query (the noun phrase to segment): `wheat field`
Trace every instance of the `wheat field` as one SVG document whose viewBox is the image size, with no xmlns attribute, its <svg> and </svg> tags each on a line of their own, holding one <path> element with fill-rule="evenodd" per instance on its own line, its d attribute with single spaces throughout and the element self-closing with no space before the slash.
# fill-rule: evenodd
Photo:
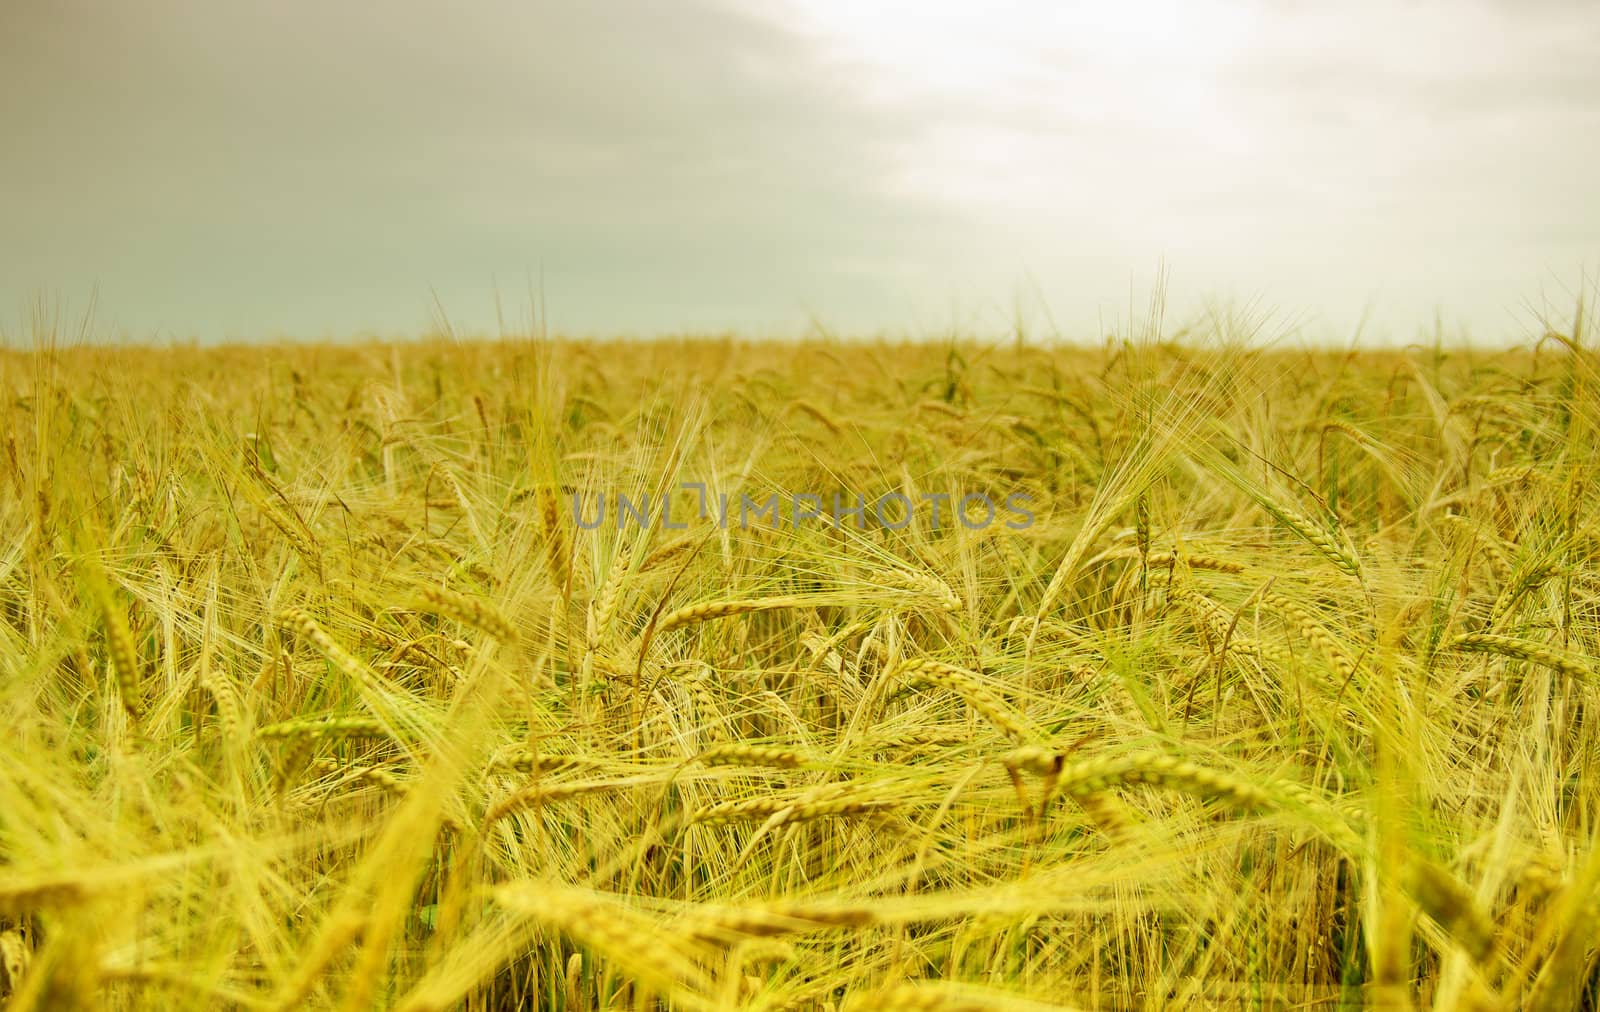
<svg viewBox="0 0 1600 1012">
<path fill-rule="evenodd" d="M 1600 916 L 1600 695 L 1600 375 L 1579 328 L 1516 348 L 1332 352 L 1127 338 L 1084 349 L 980 344 L 497 341 L 211 349 L 41 346 L 0 355 L 0 948 L 5 1009 L 727 1009 L 1594 1008 Z"/>
</svg>

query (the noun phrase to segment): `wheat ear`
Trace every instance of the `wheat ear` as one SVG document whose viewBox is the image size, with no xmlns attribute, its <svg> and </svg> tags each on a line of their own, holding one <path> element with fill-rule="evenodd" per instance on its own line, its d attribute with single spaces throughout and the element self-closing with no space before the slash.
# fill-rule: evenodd
<svg viewBox="0 0 1600 1012">
<path fill-rule="evenodd" d="M 975 710 L 1007 735 L 1020 742 L 1038 737 L 1027 721 L 973 673 L 946 663 L 926 658 L 908 661 L 895 670 L 893 677 L 910 683 L 921 682 L 951 691 L 960 696 Z"/>
<path fill-rule="evenodd" d="M 306 612 L 296 607 L 279 612 L 278 618 L 279 622 L 316 646 L 323 656 L 337 668 L 370 691 L 381 694 L 395 692 L 396 688 L 340 645 Z"/>
<path fill-rule="evenodd" d="M 1537 643 L 1508 636 L 1488 633 L 1475 633 L 1457 636 L 1449 642 L 1449 647 L 1459 651 L 1490 653 L 1540 664 L 1553 669 L 1568 677 L 1576 679 L 1593 679 L 1596 673 L 1588 666 L 1567 655 Z"/>
<path fill-rule="evenodd" d="M 772 610 L 802 607 L 810 603 L 806 599 L 797 597 L 773 597 L 767 598 L 714 601 L 685 606 L 669 613 L 656 622 L 655 635 L 659 636 L 691 624 L 737 615 Z"/>
<path fill-rule="evenodd" d="M 107 597 L 100 603 L 106 641 L 120 702 L 130 721 L 137 722 L 143 717 L 142 676 L 134 643 L 125 615 Z"/>
<path fill-rule="evenodd" d="M 741 743 L 730 743 L 711 747 L 700 753 L 696 758 L 702 764 L 710 766 L 724 766 L 728 765 L 793 769 L 802 765 L 806 760 L 805 756 L 796 750 L 780 747 Z"/>
<path fill-rule="evenodd" d="M 353 737 L 381 737 L 387 734 L 380 722 L 373 717 L 345 715 L 332 715 L 318 718 L 299 718 L 259 727 L 256 732 L 259 738 L 278 739 L 304 737 L 317 739 Z"/>
<path fill-rule="evenodd" d="M 419 587 L 418 594 L 431 610 L 476 629 L 506 643 L 513 643 L 517 638 L 516 629 L 504 615 L 485 601 L 442 588 L 430 587 Z"/>
</svg>

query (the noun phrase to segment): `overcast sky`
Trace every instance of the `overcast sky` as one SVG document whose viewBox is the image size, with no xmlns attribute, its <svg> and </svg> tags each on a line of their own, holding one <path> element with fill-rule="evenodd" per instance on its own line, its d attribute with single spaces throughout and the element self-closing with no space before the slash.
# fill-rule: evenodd
<svg viewBox="0 0 1600 1012">
<path fill-rule="evenodd" d="M 1566 312 L 1582 273 L 1600 274 L 1600 5 L 1592 0 L 1344 0 L 1106 0 L 1100 3 L 826 0 L 526 0 L 445 4 L 412 0 L 0 0 L 0 328 L 13 335 L 41 295 L 79 312 L 97 290 L 102 327 L 141 336 L 206 339 L 420 334 L 435 322 L 434 295 L 458 330 L 495 333 L 497 288 L 509 330 L 525 325 L 541 271 L 551 329 L 578 334 L 737 330 L 754 335 L 804 333 L 814 322 L 839 333 L 1004 331 L 1018 306 L 1037 329 L 1089 340 L 1143 303 L 1164 264 L 1173 318 L 1209 300 L 1272 312 L 1272 329 L 1346 338 L 1366 310 L 1374 338 L 1409 342 L 1435 315 L 1485 341 L 1519 339 L 1533 324 L 1527 302 Z"/>
</svg>

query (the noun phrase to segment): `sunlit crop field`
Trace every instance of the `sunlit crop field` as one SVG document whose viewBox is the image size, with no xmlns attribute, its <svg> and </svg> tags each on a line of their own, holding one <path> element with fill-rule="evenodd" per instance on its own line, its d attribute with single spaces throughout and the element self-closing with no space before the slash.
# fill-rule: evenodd
<svg viewBox="0 0 1600 1012">
<path fill-rule="evenodd" d="M 1593 1006 L 1599 911 L 1600 375 L 1582 342 L 1555 335 L 1516 349 L 1328 352 L 1115 340 L 1086 350 L 956 344 L 504 341 L 200 350 L 65 348 L 0 353 L 0 910 L 8 1009 L 1085 1009 L 1387 1007 L 1565 1010 Z"/>
</svg>

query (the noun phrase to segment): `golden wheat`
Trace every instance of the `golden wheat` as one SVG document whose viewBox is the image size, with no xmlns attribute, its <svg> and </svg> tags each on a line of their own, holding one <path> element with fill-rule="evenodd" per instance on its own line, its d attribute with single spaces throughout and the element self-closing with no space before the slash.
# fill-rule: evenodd
<svg viewBox="0 0 1600 1012">
<path fill-rule="evenodd" d="M 689 625 L 701 623 L 721 618 L 780 609 L 806 607 L 810 602 L 802 598 L 790 597 L 772 597 L 768 598 L 713 601 L 680 607 L 660 618 L 655 625 L 655 635 L 659 637 Z"/>
<path fill-rule="evenodd" d="M 491 605 L 475 597 L 471 597 L 443 588 L 427 586 L 419 588 L 418 594 L 432 610 L 492 636 L 505 643 L 513 643 L 517 638 L 516 630 L 510 621 Z"/>
<path fill-rule="evenodd" d="M 1447 643 L 1451 649 L 1470 652 L 1489 653 L 1520 660 L 1525 660 L 1548 667 L 1570 678 L 1591 681 L 1595 679 L 1595 672 L 1590 666 L 1566 654 L 1531 641 L 1490 633 L 1474 633 L 1455 636 Z"/>
<path fill-rule="evenodd" d="M 1037 733 L 1024 718 L 1007 704 L 975 675 L 956 666 L 926 658 L 905 662 L 893 672 L 893 678 L 909 683 L 921 682 L 948 690 L 960 696 L 975 710 L 1016 741 L 1028 741 L 1037 737 Z"/>
</svg>

